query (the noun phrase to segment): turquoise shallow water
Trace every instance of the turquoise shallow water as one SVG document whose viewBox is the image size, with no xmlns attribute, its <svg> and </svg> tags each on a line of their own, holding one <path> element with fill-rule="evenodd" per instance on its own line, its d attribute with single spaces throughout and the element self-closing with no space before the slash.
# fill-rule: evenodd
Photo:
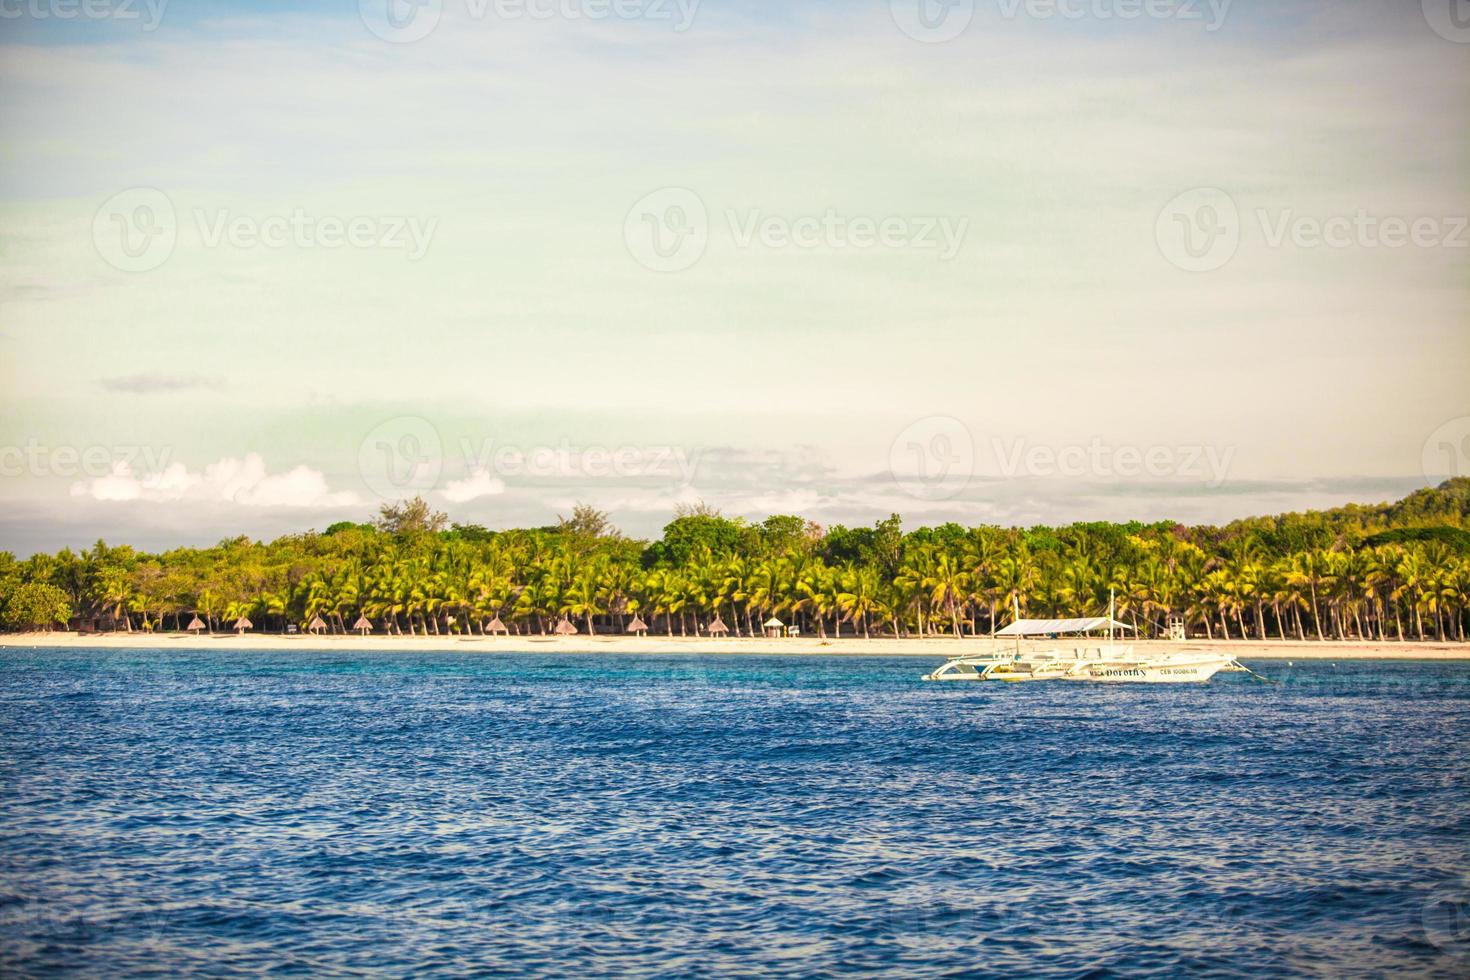
<svg viewBox="0 0 1470 980">
<path fill-rule="evenodd" d="M 788 975 L 1470 975 L 1470 665 L 1409 663 L 1254 664 L 1280 685 L 1227 674 L 1206 686 L 924 685 L 917 677 L 933 664 L 900 658 L 692 657 L 0 650 L 0 973 L 235 974 Z"/>
</svg>

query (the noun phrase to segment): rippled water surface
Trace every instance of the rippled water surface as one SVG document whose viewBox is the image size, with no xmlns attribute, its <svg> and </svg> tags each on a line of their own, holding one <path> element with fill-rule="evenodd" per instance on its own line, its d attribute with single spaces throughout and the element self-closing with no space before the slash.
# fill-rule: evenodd
<svg viewBox="0 0 1470 980">
<path fill-rule="evenodd" d="M 1206 686 L 925 685 L 916 678 L 933 664 L 900 658 L 704 657 L 0 650 L 0 973 L 304 973 L 636 975 L 1273 974 L 1469 975 L 1470 665 L 1412 663 L 1254 664 L 1281 684 L 1225 674 Z"/>
</svg>

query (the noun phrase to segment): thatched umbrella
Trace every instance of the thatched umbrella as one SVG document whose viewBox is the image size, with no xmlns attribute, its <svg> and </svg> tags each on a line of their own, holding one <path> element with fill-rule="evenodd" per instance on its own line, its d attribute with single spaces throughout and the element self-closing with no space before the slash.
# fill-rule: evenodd
<svg viewBox="0 0 1470 980">
<path fill-rule="evenodd" d="M 509 630 L 497 615 L 484 629 L 484 632 L 490 634 L 508 634 Z"/>
<path fill-rule="evenodd" d="M 196 614 L 186 628 L 190 632 L 196 632 L 208 629 L 208 627 Z"/>
<path fill-rule="evenodd" d="M 367 635 L 372 632 L 373 628 L 372 624 L 365 615 L 361 615 L 354 624 L 352 628 L 357 631 L 362 635 Z"/>
<path fill-rule="evenodd" d="M 314 634 L 327 630 L 327 625 L 319 615 L 315 615 L 308 625 L 307 630 Z"/>
<path fill-rule="evenodd" d="M 237 632 L 242 633 L 253 628 L 253 624 L 246 616 L 241 616 L 234 622 L 234 628 Z"/>
<path fill-rule="evenodd" d="M 638 635 L 646 635 L 648 632 L 648 626 L 641 618 L 635 615 L 634 619 L 628 624 L 625 630 L 626 633 Z"/>
<path fill-rule="evenodd" d="M 563 636 L 576 635 L 579 631 L 568 619 L 564 618 L 557 624 L 554 631 L 556 635 Z"/>
<path fill-rule="evenodd" d="M 721 618 L 717 615 L 716 619 L 708 626 L 707 631 L 711 636 L 720 635 L 725 635 L 729 633 L 729 629 L 723 622 Z"/>
<path fill-rule="evenodd" d="M 763 624 L 765 635 L 769 637 L 780 637 L 785 628 L 785 624 L 774 616 Z"/>
</svg>

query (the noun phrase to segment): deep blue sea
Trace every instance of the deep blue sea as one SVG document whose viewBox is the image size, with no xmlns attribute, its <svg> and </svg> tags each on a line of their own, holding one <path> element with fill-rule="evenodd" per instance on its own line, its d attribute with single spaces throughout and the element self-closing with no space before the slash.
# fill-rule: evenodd
<svg viewBox="0 0 1470 980">
<path fill-rule="evenodd" d="M 929 685 L 917 679 L 934 663 L 904 658 L 714 657 L 0 649 L 0 975 L 139 974 L 802 976 L 1470 975 L 1470 663 L 1252 664 L 1278 685 L 1232 673 L 1203 686 Z"/>
</svg>

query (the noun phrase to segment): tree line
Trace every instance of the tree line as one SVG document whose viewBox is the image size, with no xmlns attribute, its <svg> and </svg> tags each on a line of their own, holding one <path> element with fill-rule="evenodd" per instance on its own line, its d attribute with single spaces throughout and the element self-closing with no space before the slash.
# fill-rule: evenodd
<svg viewBox="0 0 1470 980">
<path fill-rule="evenodd" d="M 759 635 L 769 617 L 821 637 L 984 635 L 1008 623 L 1015 609 L 1034 617 L 1102 615 L 1114 595 L 1119 618 L 1146 636 L 1163 636 L 1171 620 L 1181 620 L 1190 634 L 1216 639 L 1464 640 L 1470 608 L 1470 478 L 1415 492 L 1398 502 L 1247 519 L 1220 526 L 1098 522 L 1026 529 L 950 524 L 904 531 L 896 514 L 869 527 L 821 526 L 797 516 L 774 516 L 760 522 L 730 519 L 703 505 L 679 511 L 656 541 L 638 541 L 619 534 L 604 514 L 583 505 L 551 527 L 497 531 L 450 522 L 420 499 L 385 506 L 373 523 L 345 523 L 264 543 L 238 536 L 208 548 L 181 548 L 155 554 L 107 544 L 20 559 L 0 552 L 0 622 L 14 630 L 66 624 L 125 631 L 182 629 L 196 617 L 210 630 L 229 630 L 244 617 L 259 632 L 315 623 L 344 633 L 365 622 L 378 633 L 432 635 L 477 634 L 502 627 L 515 634 L 545 634 L 568 622 L 584 633 L 621 633 L 636 619 L 656 634 L 703 635 L 717 619 L 735 635 Z"/>
</svg>

